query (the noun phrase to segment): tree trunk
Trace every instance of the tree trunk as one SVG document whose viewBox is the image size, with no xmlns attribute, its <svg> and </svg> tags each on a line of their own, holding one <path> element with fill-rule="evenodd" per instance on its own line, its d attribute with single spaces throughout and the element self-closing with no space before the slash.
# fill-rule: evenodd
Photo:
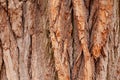
<svg viewBox="0 0 120 80">
<path fill-rule="evenodd" d="M 120 4 L 119 0 L 0 0 L 0 80 L 120 80 L 120 26 L 119 22 L 120 18 Z"/>
</svg>

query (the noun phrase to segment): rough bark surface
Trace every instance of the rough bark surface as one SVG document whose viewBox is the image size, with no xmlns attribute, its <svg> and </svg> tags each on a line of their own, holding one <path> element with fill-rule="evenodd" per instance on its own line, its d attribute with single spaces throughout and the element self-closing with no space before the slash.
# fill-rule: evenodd
<svg viewBox="0 0 120 80">
<path fill-rule="evenodd" d="M 120 4 L 119 0 L 0 0 L 0 80 L 120 80 L 120 25 L 119 20 L 120 22 Z"/>
</svg>

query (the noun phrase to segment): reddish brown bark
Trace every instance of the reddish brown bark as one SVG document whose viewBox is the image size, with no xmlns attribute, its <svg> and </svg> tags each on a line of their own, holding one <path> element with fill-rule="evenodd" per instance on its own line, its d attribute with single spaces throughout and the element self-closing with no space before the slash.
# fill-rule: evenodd
<svg viewBox="0 0 120 80">
<path fill-rule="evenodd" d="M 90 53 L 88 48 L 86 30 L 85 31 L 86 23 L 86 10 L 84 6 L 85 6 L 83 1 L 75 0 L 73 0 L 73 7 L 74 13 L 76 24 L 78 30 L 79 36 L 78 34 L 79 38 L 79 39 L 81 43 L 82 48 L 84 55 L 85 64 L 84 65 L 84 80 L 92 80 L 92 71 L 91 58 Z"/>
<path fill-rule="evenodd" d="M 120 30 L 119 21 L 120 15 L 119 7 L 120 3 L 119 0 L 0 0 L 0 80 L 120 80 L 120 40 Z"/>
<path fill-rule="evenodd" d="M 50 22 L 50 35 L 51 39 L 54 52 L 55 63 L 55 67 L 57 71 L 58 75 L 58 79 L 61 80 L 70 80 L 70 64 L 68 60 L 69 60 L 71 53 L 71 45 L 72 47 L 71 40 L 71 36 L 72 28 L 70 12 L 70 3 L 72 3 L 68 0 L 64 1 L 57 0 L 59 1 L 53 0 L 52 0 L 48 3 L 50 3 L 49 8 L 50 6 L 50 18 L 49 16 Z"/>
</svg>

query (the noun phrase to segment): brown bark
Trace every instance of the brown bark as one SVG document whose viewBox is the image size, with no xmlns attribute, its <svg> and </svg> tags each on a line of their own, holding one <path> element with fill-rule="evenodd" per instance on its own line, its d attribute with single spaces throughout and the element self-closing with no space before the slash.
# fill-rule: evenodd
<svg viewBox="0 0 120 80">
<path fill-rule="evenodd" d="M 70 64 L 68 60 L 70 60 L 71 52 L 71 48 L 72 50 L 71 45 L 72 47 L 71 40 L 71 36 L 72 28 L 70 12 L 70 6 L 71 2 L 69 0 L 63 1 L 57 0 L 59 1 L 53 0 L 52 0 L 48 3 L 50 3 L 49 8 L 50 6 L 50 18 L 49 16 L 50 22 L 50 35 L 51 39 L 54 52 L 55 63 L 55 67 L 58 74 L 58 79 L 61 80 L 70 80 Z"/>
<path fill-rule="evenodd" d="M 76 24 L 78 31 L 79 35 L 78 33 L 79 39 L 79 40 L 81 43 L 82 48 L 84 55 L 84 62 L 85 60 L 84 65 L 84 80 L 92 80 L 92 69 L 91 60 L 90 53 L 88 49 L 87 38 L 85 27 L 86 27 L 86 11 L 85 6 L 83 1 L 75 0 L 73 0 L 73 5 L 74 15 L 76 23 Z"/>
<path fill-rule="evenodd" d="M 120 26 L 119 22 L 120 18 L 120 4 L 119 0 L 0 0 L 0 80 L 120 80 Z"/>
</svg>

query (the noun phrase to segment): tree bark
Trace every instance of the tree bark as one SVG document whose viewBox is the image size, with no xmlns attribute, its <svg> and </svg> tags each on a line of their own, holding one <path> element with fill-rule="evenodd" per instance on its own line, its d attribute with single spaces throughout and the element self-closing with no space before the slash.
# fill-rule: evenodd
<svg viewBox="0 0 120 80">
<path fill-rule="evenodd" d="M 0 80 L 120 80 L 120 26 L 119 22 L 120 20 L 120 4 L 119 0 L 0 0 Z"/>
</svg>

